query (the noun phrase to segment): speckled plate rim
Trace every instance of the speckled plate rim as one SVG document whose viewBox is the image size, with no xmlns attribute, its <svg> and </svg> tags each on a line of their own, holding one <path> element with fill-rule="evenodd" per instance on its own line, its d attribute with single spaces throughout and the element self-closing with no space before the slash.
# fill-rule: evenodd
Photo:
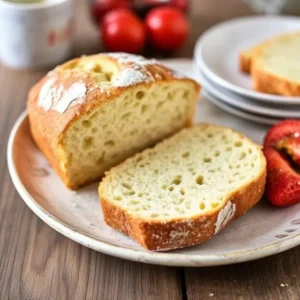
<svg viewBox="0 0 300 300">
<path fill-rule="evenodd" d="M 30 209 L 41 219 L 51 227 L 58 232 L 74 241 L 87 247 L 106 254 L 120 258 L 145 263 L 170 266 L 194 267 L 211 266 L 231 264 L 253 260 L 279 253 L 294 247 L 300 245 L 300 233 L 284 240 L 269 244 L 262 247 L 250 249 L 252 250 L 232 252 L 221 255 L 190 255 L 181 253 L 163 252 L 153 252 L 144 250 L 135 250 L 110 244 L 105 242 L 100 241 L 77 231 L 67 225 L 61 220 L 54 217 L 38 204 L 23 184 L 18 174 L 13 157 L 14 146 L 16 135 L 21 125 L 29 115 L 25 110 L 19 117 L 14 125 L 9 138 L 7 152 L 7 159 L 9 172 L 15 187 L 21 197 Z"/>
</svg>

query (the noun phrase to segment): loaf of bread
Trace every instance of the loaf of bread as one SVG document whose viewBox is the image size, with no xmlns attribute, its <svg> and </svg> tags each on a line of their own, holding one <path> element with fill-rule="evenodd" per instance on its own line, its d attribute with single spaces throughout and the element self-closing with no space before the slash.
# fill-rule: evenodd
<svg viewBox="0 0 300 300">
<path fill-rule="evenodd" d="M 150 149 L 145 150 L 107 172 L 99 187 L 99 193 L 104 219 L 108 225 L 128 235 L 147 249 L 156 251 L 174 249 L 201 243 L 209 239 L 236 218 L 244 214 L 259 201 L 264 192 L 266 172 L 266 162 L 260 147 L 244 136 L 230 129 L 205 124 L 201 124 L 188 129 L 184 129 Z"/>
<path fill-rule="evenodd" d="M 150 146 L 183 128 L 191 125 L 200 88 L 196 82 L 162 65 L 158 61 L 146 59 L 142 57 L 123 53 L 107 53 L 74 59 L 54 69 L 31 89 L 28 99 L 28 110 L 32 135 L 36 143 L 59 175 L 67 187 L 74 189 L 94 181 L 102 176 L 106 170 L 134 154 Z"/>
</svg>

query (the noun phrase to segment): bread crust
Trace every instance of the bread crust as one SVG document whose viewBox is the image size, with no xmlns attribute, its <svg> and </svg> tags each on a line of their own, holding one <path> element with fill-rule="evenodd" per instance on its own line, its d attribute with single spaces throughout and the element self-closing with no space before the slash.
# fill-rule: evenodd
<svg viewBox="0 0 300 300">
<path fill-rule="evenodd" d="M 253 63 L 255 59 L 265 47 L 271 43 L 273 39 L 271 39 L 264 42 L 249 49 L 247 49 L 243 51 L 239 54 L 239 66 L 241 71 L 247 74 L 251 74 L 252 68 Z"/>
<path fill-rule="evenodd" d="M 259 146 L 255 145 L 260 151 L 260 158 L 262 162 L 262 166 L 256 177 L 251 181 L 245 184 L 234 192 L 228 195 L 224 201 L 222 206 L 205 215 L 201 214 L 188 218 L 175 218 L 168 220 L 161 220 L 154 218 L 143 219 L 133 215 L 125 209 L 123 209 L 113 201 L 104 197 L 104 185 L 110 182 L 109 172 L 100 184 L 99 189 L 99 194 L 104 220 L 108 225 L 121 232 L 128 235 L 148 250 L 161 251 L 176 249 L 199 244 L 208 240 L 216 234 L 216 226 L 219 213 L 226 206 L 229 201 L 235 205 L 235 209 L 234 214 L 221 226 L 220 230 L 229 224 L 235 219 L 243 215 L 256 204 L 262 197 L 264 192 L 266 179 L 266 160 Z"/>
<path fill-rule="evenodd" d="M 251 55 L 247 55 L 245 52 L 241 52 L 239 55 L 239 64 L 240 70 L 244 73 L 249 74 L 251 73 L 251 69 L 252 57 Z"/>
<path fill-rule="evenodd" d="M 138 86 L 150 86 L 154 83 L 160 82 L 163 83 L 168 82 L 185 81 L 193 84 L 197 93 L 200 91 L 200 85 L 195 81 L 185 77 L 181 78 L 177 73 L 155 61 L 145 66 L 147 70 L 153 77 L 155 81 L 149 82 L 143 82 L 127 86 L 109 87 L 109 93 L 102 92 L 98 87 L 97 82 L 90 72 L 79 69 L 77 70 L 69 70 L 70 66 L 76 65 L 84 59 L 91 61 L 96 60 L 105 63 L 113 63 L 119 69 L 123 66 L 132 66 L 131 62 L 123 62 L 107 54 L 99 54 L 81 58 L 76 58 L 61 65 L 50 72 L 35 85 L 31 89 L 28 96 L 27 106 L 29 115 L 30 127 L 34 141 L 63 181 L 66 186 L 72 189 L 76 189 L 98 179 L 95 179 L 75 184 L 71 181 L 64 166 L 66 159 L 64 156 L 64 137 L 69 127 L 78 119 L 86 115 L 93 109 L 102 105 L 108 101 L 112 101 L 125 91 L 136 88 Z M 55 79 L 54 88 L 63 85 L 66 89 L 75 83 L 80 82 L 84 83 L 87 90 L 84 102 L 70 107 L 63 113 L 61 113 L 51 109 L 47 111 L 38 104 L 40 92 L 44 84 L 51 79 Z M 194 113 L 192 110 L 185 126 L 191 126 Z"/>
<path fill-rule="evenodd" d="M 252 79 L 253 89 L 259 92 L 281 95 L 286 96 L 300 96 L 300 83 L 294 82 L 282 77 L 279 77 L 266 71 L 261 68 L 260 69 L 259 60 L 254 62 L 252 70 Z"/>
</svg>

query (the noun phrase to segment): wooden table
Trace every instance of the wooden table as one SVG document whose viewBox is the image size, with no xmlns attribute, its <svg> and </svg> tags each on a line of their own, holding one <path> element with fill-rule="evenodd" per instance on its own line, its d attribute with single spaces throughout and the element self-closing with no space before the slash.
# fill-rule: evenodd
<svg viewBox="0 0 300 300">
<path fill-rule="evenodd" d="M 271 257 L 252 262 L 228 266 L 199 268 L 180 268 L 157 266 L 131 262 L 105 255 L 81 246 L 56 232 L 34 215 L 21 199 L 14 188 L 8 173 L 5 155 L 8 137 L 13 124 L 20 113 L 25 109 L 26 95 L 30 86 L 43 76 L 45 72 L 13 71 L 0 66 L 0 89 L 1 93 L 0 130 L 1 139 L 0 146 L 0 283 L 0 300 L 41 299 L 61 300 L 98 299 L 103 300 L 118 299 L 163 299 L 230 299 L 268 299 L 273 300 L 300 299 L 300 251 L 299 247 Z M 217 22 L 251 13 L 241 0 L 193 0 L 191 14 L 192 33 L 189 42 L 173 56 L 192 57 L 194 41 L 206 29 Z M 101 51 L 98 41 L 97 32 L 88 19 L 88 13 L 83 0 L 78 0 L 76 7 L 76 54 L 94 53 Z"/>
</svg>

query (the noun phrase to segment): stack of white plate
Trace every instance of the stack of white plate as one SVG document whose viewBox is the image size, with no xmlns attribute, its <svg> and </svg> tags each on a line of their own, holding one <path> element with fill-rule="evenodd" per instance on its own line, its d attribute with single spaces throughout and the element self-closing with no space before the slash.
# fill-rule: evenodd
<svg viewBox="0 0 300 300">
<path fill-rule="evenodd" d="M 283 119 L 292 118 L 300 118 L 300 97 L 289 97 L 260 93 L 253 90 L 250 76 L 241 72 L 239 68 L 238 60 L 239 54 L 242 50 L 259 43 L 268 38 L 280 34 L 300 30 L 300 19 L 291 17 L 273 16 L 275 17 L 250 17 L 232 20 L 214 26 L 201 36 L 196 45 L 194 54 L 195 70 L 203 87 L 203 91 L 209 100 L 227 112 L 252 121 L 267 124 L 273 124 Z"/>
</svg>

